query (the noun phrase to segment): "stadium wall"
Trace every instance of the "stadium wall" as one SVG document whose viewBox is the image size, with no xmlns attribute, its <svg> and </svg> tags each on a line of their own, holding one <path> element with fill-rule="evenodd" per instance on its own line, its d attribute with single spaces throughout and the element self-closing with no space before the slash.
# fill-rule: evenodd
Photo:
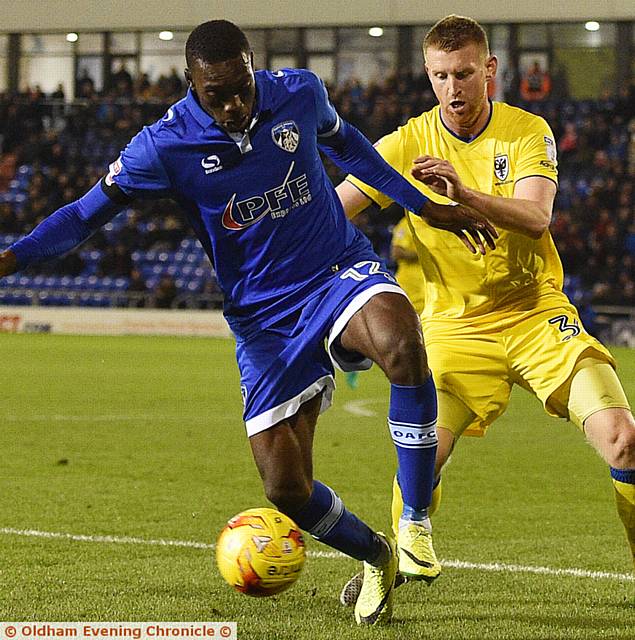
<svg viewBox="0 0 635 640">
<path fill-rule="evenodd" d="M 218 0 L 212 3 L 207 0 L 193 0 L 177 3 L 167 0 L 141 2 L 137 0 L 119 1 L 55 0 L 11 2 L 5 0 L 0 3 L 2 13 L 1 32 L 15 32 L 65 30 L 111 30 L 135 28 L 187 28 L 213 18 L 224 18 L 232 20 L 245 27 L 352 25 L 373 25 L 431 23 L 450 12 L 468 15 L 485 22 L 536 22 L 588 20 L 632 20 L 635 16 L 633 0 L 565 0 L 558 3 L 547 0 L 526 1 L 492 0 L 476 4 L 470 0 L 455 0 L 451 3 L 418 3 L 411 0 L 359 0 L 343 3 L 339 0 L 322 0 L 318 2 L 303 0 L 272 0 L 265 5 L 254 1 Z"/>
<path fill-rule="evenodd" d="M 44 333 L 78 335 L 152 335 L 230 337 L 232 334 L 220 311 L 181 310 L 148 310 L 126 309 L 91 309 L 61 308 L 37 306 L 0 306 L 0 333 Z"/>
</svg>

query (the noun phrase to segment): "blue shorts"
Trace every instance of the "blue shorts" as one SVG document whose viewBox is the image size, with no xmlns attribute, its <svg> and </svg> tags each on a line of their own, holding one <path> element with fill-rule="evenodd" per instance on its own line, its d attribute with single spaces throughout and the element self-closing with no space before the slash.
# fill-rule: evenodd
<svg viewBox="0 0 635 640">
<path fill-rule="evenodd" d="M 373 362 L 359 354 L 345 351 L 337 339 L 353 315 L 376 294 L 388 292 L 406 295 L 382 263 L 375 260 L 364 260 L 335 273 L 307 299 L 304 306 L 247 339 L 237 338 L 236 351 L 241 377 L 241 390 L 245 407 L 243 414 L 248 436 L 261 432 L 294 415 L 303 403 L 323 392 L 320 413 L 331 405 L 334 388 L 334 364 L 344 371 L 369 369 Z"/>
</svg>

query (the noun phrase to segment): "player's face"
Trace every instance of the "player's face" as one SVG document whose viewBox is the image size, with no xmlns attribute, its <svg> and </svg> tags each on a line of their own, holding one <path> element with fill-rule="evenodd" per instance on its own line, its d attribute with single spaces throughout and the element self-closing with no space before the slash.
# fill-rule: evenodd
<svg viewBox="0 0 635 640">
<path fill-rule="evenodd" d="M 489 113 L 487 97 L 487 82 L 494 77 L 497 63 L 495 56 L 487 56 L 479 45 L 472 43 L 450 52 L 429 46 L 425 53 L 427 71 L 434 92 L 439 102 L 445 124 L 458 134 L 468 136 L 478 133 L 486 123 Z"/>
<path fill-rule="evenodd" d="M 233 133 L 245 131 L 249 126 L 255 99 L 256 88 L 251 55 L 244 53 L 236 57 L 225 61 L 210 63 L 197 59 L 186 72 L 186 78 L 196 95 L 202 108 L 214 118 L 216 122 L 228 131 Z"/>
</svg>

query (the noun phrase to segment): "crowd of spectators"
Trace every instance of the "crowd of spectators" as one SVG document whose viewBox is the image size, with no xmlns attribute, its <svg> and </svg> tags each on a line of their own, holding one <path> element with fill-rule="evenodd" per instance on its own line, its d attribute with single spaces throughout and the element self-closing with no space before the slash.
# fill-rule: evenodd
<svg viewBox="0 0 635 640">
<path fill-rule="evenodd" d="M 186 87 L 175 71 L 153 85 L 144 74 L 134 80 L 122 66 L 102 95 L 98 95 L 91 79 L 85 75 L 78 80 L 78 101 L 65 103 L 62 89 L 47 97 L 37 88 L 15 96 L 0 96 L 0 234 L 23 235 L 59 206 L 78 198 L 101 177 L 126 143 L 142 126 L 160 118 L 170 103 L 182 96 Z M 560 186 L 551 229 L 570 280 L 576 283 L 578 302 L 635 306 L 635 162 L 632 140 L 635 135 L 635 111 L 633 87 L 623 87 L 617 96 L 606 96 L 596 101 L 534 100 L 520 105 L 544 116 L 555 132 L 559 155 Z M 174 202 L 163 200 L 135 203 L 114 235 L 97 232 L 81 249 L 101 254 L 96 276 L 126 278 L 131 291 L 146 291 L 147 284 L 131 256 L 136 251 L 176 251 L 184 239 L 193 237 Z M 354 79 L 329 89 L 339 113 L 374 141 L 436 103 L 427 78 L 396 73 L 366 87 Z M 392 226 L 402 213 L 393 208 L 385 212 L 368 210 L 357 220 L 380 254 L 387 258 Z M 60 260 L 30 269 L 36 273 L 81 275 L 86 267 L 79 251 Z M 174 277 L 164 275 L 156 281 L 157 305 L 170 306 L 176 296 Z M 28 168 L 29 180 L 21 182 L 23 194 L 14 193 L 19 167 Z M 334 181 L 342 178 L 331 164 L 327 168 Z M 212 277 L 205 287 L 206 292 L 217 291 Z"/>
</svg>

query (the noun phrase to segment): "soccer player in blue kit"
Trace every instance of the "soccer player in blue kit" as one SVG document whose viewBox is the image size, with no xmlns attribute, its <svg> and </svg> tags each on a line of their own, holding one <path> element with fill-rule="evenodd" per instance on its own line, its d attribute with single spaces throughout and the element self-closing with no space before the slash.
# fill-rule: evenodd
<svg viewBox="0 0 635 640">
<path fill-rule="evenodd" d="M 136 198 L 171 197 L 181 205 L 214 266 L 225 297 L 224 314 L 235 336 L 247 433 L 267 498 L 317 539 L 364 563 L 364 585 L 354 612 L 359 625 L 390 621 L 394 581 L 398 568 L 395 543 L 354 516 L 331 488 L 313 479 L 312 446 L 317 415 L 329 407 L 334 387 L 333 361 L 348 372 L 378 364 L 391 382 L 388 424 L 395 445 L 408 534 L 396 541 L 400 552 L 412 556 L 421 568 L 419 578 L 432 579 L 441 570 L 432 547 L 427 515 L 432 490 L 436 444 L 436 392 L 427 364 L 418 315 L 362 234 L 348 222 L 319 157 L 318 146 L 346 172 L 350 172 L 432 223 L 459 234 L 471 251 L 484 251 L 483 239 L 489 240 L 488 224 L 462 207 L 436 206 L 389 167 L 356 129 L 338 117 L 319 78 L 307 70 L 253 71 L 251 47 L 242 31 L 230 22 L 219 20 L 203 23 L 191 32 L 186 45 L 188 94 L 169 109 L 164 117 L 135 136 L 99 183 L 78 200 L 59 209 L 0 256 L 0 277 L 66 252 L 82 242 Z"/>
</svg>

